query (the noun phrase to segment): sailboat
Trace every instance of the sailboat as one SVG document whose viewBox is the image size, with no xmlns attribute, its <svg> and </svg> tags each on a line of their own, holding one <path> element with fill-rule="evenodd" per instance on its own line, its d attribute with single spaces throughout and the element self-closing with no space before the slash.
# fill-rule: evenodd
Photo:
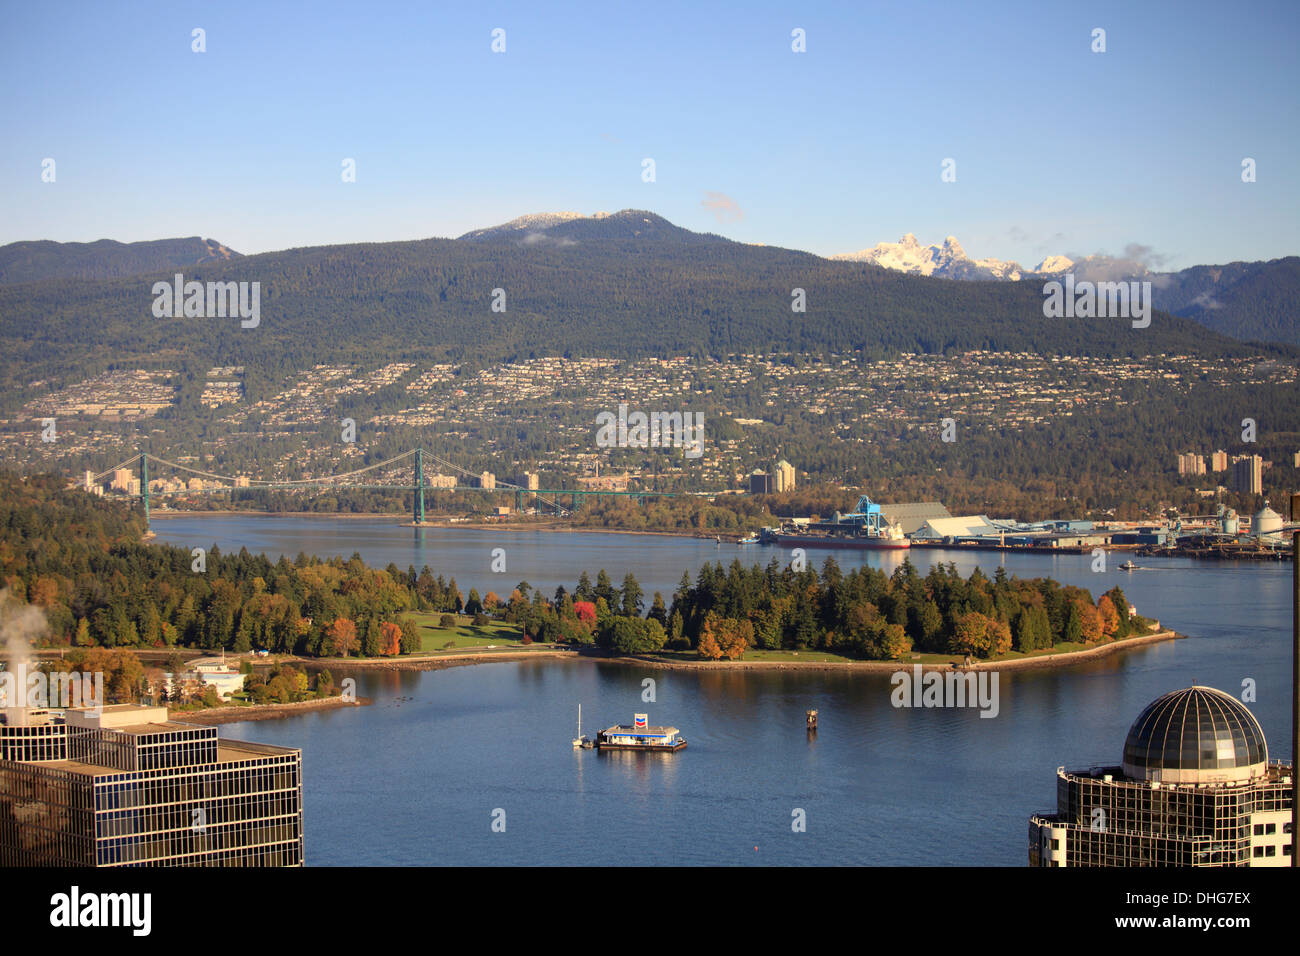
<svg viewBox="0 0 1300 956">
<path fill-rule="evenodd" d="M 573 749 L 590 749 L 592 745 L 591 741 L 581 733 L 581 703 L 578 706 L 578 736 L 572 740 Z"/>
</svg>

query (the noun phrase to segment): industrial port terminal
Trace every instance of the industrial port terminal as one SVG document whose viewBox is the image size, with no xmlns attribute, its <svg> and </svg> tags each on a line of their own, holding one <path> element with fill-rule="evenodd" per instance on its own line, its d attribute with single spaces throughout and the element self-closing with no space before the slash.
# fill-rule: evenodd
<svg viewBox="0 0 1300 956">
<path fill-rule="evenodd" d="M 1029 522 L 991 518 L 986 515 L 954 516 L 939 502 L 877 504 L 864 494 L 850 514 L 835 513 L 829 520 L 790 518 L 761 532 L 760 541 L 784 546 L 870 549 L 963 548 L 977 550 L 1051 551 L 1058 553 L 1090 553 L 1097 549 L 1130 551 L 1136 555 L 1184 556 L 1220 559 L 1291 560 L 1290 535 L 1296 524 L 1288 524 L 1267 503 L 1248 519 L 1220 505 L 1213 515 L 1175 517 L 1159 522 L 1056 520 Z"/>
</svg>

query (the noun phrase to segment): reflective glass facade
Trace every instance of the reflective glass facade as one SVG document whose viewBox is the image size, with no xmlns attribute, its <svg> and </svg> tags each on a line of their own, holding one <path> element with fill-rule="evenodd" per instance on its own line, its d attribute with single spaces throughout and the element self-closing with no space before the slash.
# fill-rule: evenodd
<svg viewBox="0 0 1300 956">
<path fill-rule="evenodd" d="M 1210 688 L 1193 687 L 1165 695 L 1148 705 L 1132 726 L 1124 747 L 1123 764 L 1125 774 L 1131 778 L 1177 782 L 1197 782 L 1213 780 L 1250 779 L 1249 769 L 1267 763 L 1267 749 L 1262 729 L 1248 709 L 1234 698 Z"/>
<path fill-rule="evenodd" d="M 57 725 L 65 735 L 63 747 L 42 745 L 43 759 L 25 744 L 13 751 L 34 754 L 31 760 L 0 760 L 0 866 L 294 866 L 303 863 L 301 752 L 293 749 L 218 739 L 216 728 L 167 722 L 119 729 Z"/>
<path fill-rule="evenodd" d="M 1246 784 L 1209 786 L 1161 785 L 1123 779 L 1118 767 L 1079 772 L 1058 771 L 1058 813 L 1034 815 L 1029 826 L 1029 858 L 1031 866 L 1186 866 L 1190 867 L 1221 866 L 1290 865 L 1290 767 L 1273 764 L 1262 777 Z"/>
</svg>

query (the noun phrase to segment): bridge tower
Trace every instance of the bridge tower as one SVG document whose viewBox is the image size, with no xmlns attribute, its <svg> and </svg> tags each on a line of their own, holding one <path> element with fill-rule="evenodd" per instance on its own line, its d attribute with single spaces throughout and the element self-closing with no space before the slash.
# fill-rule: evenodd
<svg viewBox="0 0 1300 956">
<path fill-rule="evenodd" d="M 417 525 L 424 524 L 425 518 L 424 483 L 422 461 L 422 448 L 416 448 L 415 455 L 414 508 L 414 521 Z"/>
<path fill-rule="evenodd" d="M 140 492 L 146 523 L 146 530 L 149 530 L 149 519 L 150 501 L 149 496 L 147 458 L 146 453 L 141 453 L 139 457 L 139 472 Z"/>
</svg>

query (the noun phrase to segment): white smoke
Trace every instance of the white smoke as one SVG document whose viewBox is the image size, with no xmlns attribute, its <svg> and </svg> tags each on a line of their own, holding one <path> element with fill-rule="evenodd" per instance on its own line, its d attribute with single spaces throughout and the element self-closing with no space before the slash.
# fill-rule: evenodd
<svg viewBox="0 0 1300 956">
<path fill-rule="evenodd" d="M 0 638 L 7 652 L 6 670 L 24 680 L 30 671 L 32 641 L 48 634 L 48 623 L 42 609 L 14 598 L 8 588 L 0 589 Z M 4 696 L 3 702 L 7 722 L 13 725 L 26 723 L 25 687 L 13 687 L 10 695 L 8 685 L 13 683 L 13 678 L 0 684 L 0 695 Z"/>
</svg>

